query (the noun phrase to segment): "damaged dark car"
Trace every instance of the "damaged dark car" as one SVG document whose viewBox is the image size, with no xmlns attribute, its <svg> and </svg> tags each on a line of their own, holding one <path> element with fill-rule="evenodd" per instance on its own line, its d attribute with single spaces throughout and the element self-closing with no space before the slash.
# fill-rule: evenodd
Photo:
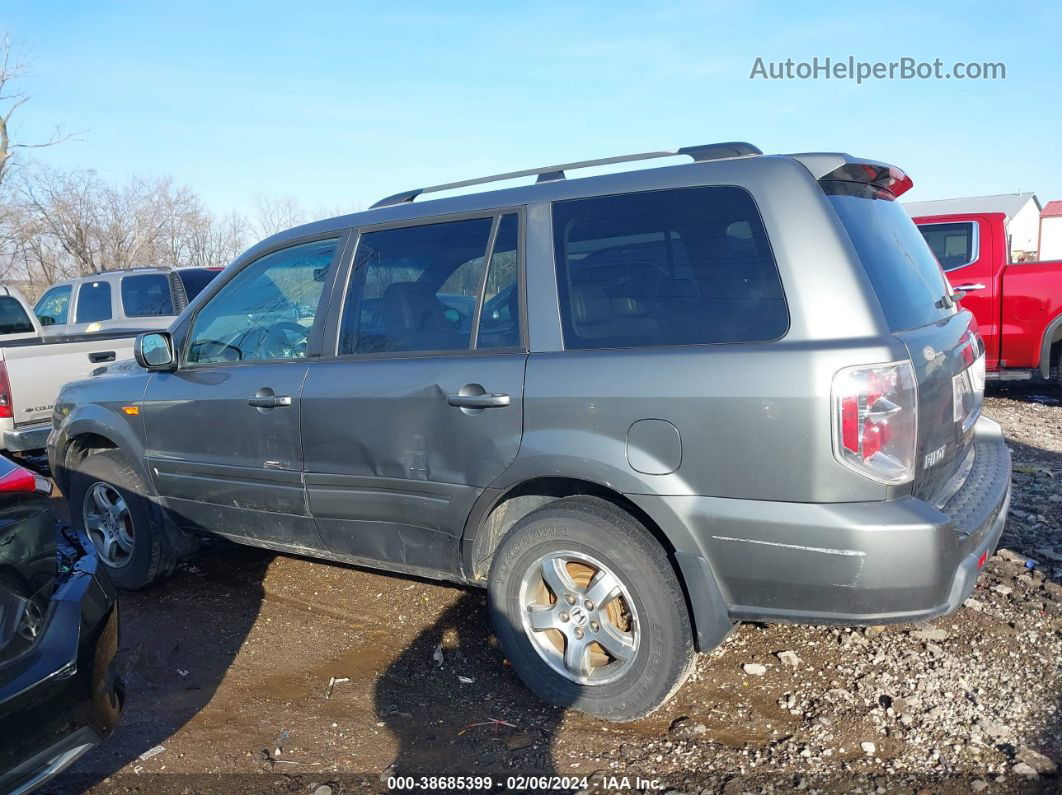
<svg viewBox="0 0 1062 795">
<path fill-rule="evenodd" d="M 124 695 L 114 664 L 118 643 L 118 616 L 114 589 L 91 544 L 82 536 L 62 526 L 50 505 L 50 482 L 4 458 L 0 458 L 0 793 L 27 793 L 44 783 L 108 736 L 120 718 Z"/>
</svg>

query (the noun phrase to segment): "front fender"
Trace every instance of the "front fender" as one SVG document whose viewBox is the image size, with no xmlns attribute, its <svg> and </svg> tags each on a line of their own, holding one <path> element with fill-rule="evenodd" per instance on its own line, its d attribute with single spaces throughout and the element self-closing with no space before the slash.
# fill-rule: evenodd
<svg viewBox="0 0 1062 795">
<path fill-rule="evenodd" d="M 142 428 L 132 427 L 131 422 L 141 423 L 139 417 L 130 417 L 106 404 L 89 403 L 70 407 L 59 428 L 53 432 L 48 451 L 49 461 L 54 478 L 62 491 L 67 494 L 71 474 L 67 464 L 71 444 L 80 437 L 91 435 L 101 437 L 123 452 L 140 477 L 149 496 L 155 497 L 154 484 L 145 464 Z M 63 411 L 63 405 L 57 404 Z"/>
</svg>

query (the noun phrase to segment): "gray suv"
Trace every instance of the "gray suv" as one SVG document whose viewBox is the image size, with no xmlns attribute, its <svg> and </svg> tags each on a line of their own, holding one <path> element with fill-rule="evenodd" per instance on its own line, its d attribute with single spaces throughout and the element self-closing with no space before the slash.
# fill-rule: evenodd
<svg viewBox="0 0 1062 795">
<path fill-rule="evenodd" d="M 396 194 L 364 212 L 294 228 L 254 246 L 203 292 L 166 333 L 147 333 L 138 340 L 139 370 L 69 384 L 57 398 L 48 456 L 75 520 L 93 539 L 117 584 L 135 589 L 165 575 L 203 532 L 277 550 L 486 587 L 496 635 L 519 677 L 544 699 L 618 722 L 644 716 L 665 702 L 691 671 L 695 650 L 710 651 L 742 620 L 867 624 L 921 620 L 947 613 L 962 604 L 1002 532 L 1010 491 L 1010 459 L 998 425 L 981 417 L 985 349 L 970 313 L 957 306 L 937 262 L 896 198 L 912 183 L 892 166 L 834 153 L 768 156 L 737 142 L 550 167 L 492 178 L 538 175 L 534 185 L 421 202 L 420 194 L 490 181 L 475 180 Z M 567 180 L 576 167 L 680 154 L 694 163 Z"/>
</svg>

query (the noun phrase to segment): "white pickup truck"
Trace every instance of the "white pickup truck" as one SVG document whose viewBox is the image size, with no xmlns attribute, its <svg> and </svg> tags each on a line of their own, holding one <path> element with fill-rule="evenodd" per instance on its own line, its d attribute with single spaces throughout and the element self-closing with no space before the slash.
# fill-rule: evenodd
<svg viewBox="0 0 1062 795">
<path fill-rule="evenodd" d="M 0 449 L 9 452 L 27 452 L 44 448 L 51 425 L 51 414 L 54 400 L 61 386 L 68 382 L 88 377 L 96 370 L 113 362 L 132 359 L 136 331 L 118 331 L 42 338 L 41 329 L 24 299 L 12 288 L 0 286 Z"/>
</svg>

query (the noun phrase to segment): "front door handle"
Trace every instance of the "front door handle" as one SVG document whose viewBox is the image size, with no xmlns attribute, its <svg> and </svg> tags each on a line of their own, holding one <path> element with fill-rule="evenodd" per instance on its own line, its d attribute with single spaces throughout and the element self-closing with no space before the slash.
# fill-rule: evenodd
<svg viewBox="0 0 1062 795">
<path fill-rule="evenodd" d="M 268 409 L 282 407 L 290 407 L 293 399 L 289 396 L 279 395 L 271 395 L 269 396 L 258 396 L 248 399 L 248 405 L 260 409 Z"/>
<path fill-rule="evenodd" d="M 468 409 L 479 409 L 501 407 L 506 407 L 510 405 L 510 395 L 502 393 L 491 393 L 493 394 L 471 395 L 466 395 L 454 394 L 447 397 L 448 404 L 453 407 Z"/>
<path fill-rule="evenodd" d="M 115 361 L 116 357 L 115 351 L 104 351 L 100 352 L 88 353 L 88 358 L 91 363 L 95 364 Z"/>
<path fill-rule="evenodd" d="M 972 283 L 970 284 L 965 284 L 954 287 L 953 290 L 957 291 L 968 292 L 978 290 L 982 290 L 986 287 L 984 284 L 976 283 Z"/>
</svg>

